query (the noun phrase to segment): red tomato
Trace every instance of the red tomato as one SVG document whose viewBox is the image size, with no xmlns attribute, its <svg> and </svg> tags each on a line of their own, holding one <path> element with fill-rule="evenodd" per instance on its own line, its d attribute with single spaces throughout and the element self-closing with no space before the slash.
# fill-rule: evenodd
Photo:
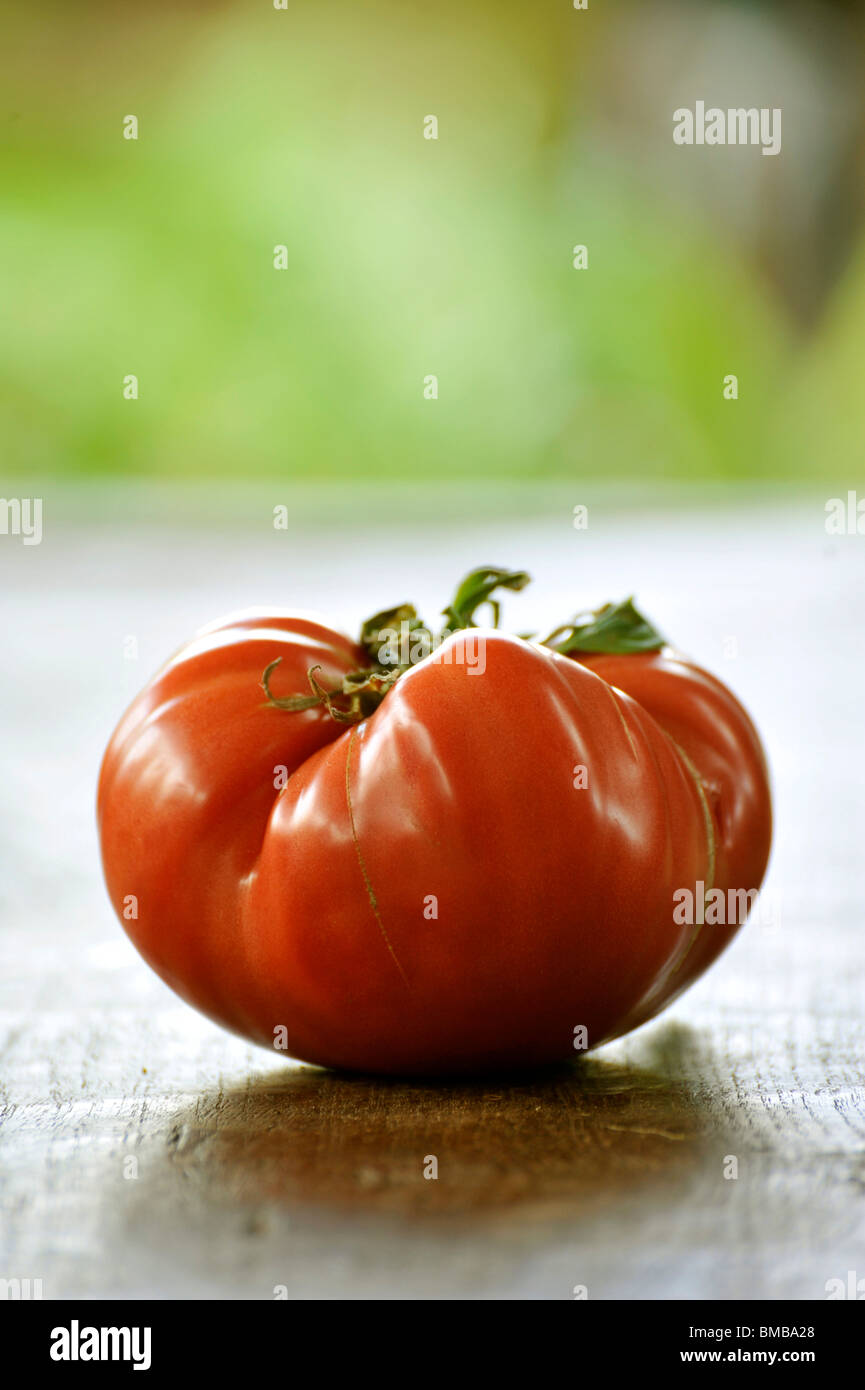
<svg viewBox="0 0 865 1390">
<path fill-rule="evenodd" d="M 447 1073 L 573 1058 L 575 1043 L 595 1047 L 653 1016 L 708 966 L 737 928 L 676 921 L 674 892 L 759 888 L 768 859 L 771 812 L 765 762 L 756 733 L 742 707 L 719 681 L 669 651 L 567 655 L 493 629 L 457 630 L 439 649 L 401 673 L 368 717 L 346 726 L 319 703 L 288 711 L 263 700 L 261 672 L 275 663 L 270 692 L 283 699 L 305 689 L 311 667 L 321 688 L 337 691 L 350 673 L 370 666 L 370 649 L 309 618 L 282 612 L 238 615 L 206 629 L 167 664 L 132 705 L 110 741 L 100 777 L 98 810 L 106 884 L 122 924 L 145 959 L 186 1001 L 240 1035 L 314 1063 L 385 1073 Z"/>
</svg>

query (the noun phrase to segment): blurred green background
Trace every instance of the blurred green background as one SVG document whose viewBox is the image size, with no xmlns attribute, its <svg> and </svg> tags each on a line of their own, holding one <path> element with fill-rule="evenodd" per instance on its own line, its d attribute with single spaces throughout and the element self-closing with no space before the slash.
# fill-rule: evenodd
<svg viewBox="0 0 865 1390">
<path fill-rule="evenodd" d="M 865 318 L 863 8 L 860 4 L 628 3 L 451 3 L 235 3 L 174 2 L 141 6 L 89 3 L 3 6 L 3 21 L 0 402 L 4 478 L 57 479 L 117 476 L 182 479 L 397 480 L 783 481 L 854 486 L 863 473 Z M 672 110 L 705 103 L 783 108 L 783 153 L 768 159 L 755 148 L 679 148 L 672 141 Z M 723 399 L 726 374 L 739 377 L 739 400 Z M 572 268 L 574 245 L 588 246 L 588 269 Z M 126 374 L 139 377 L 139 399 L 123 399 Z M 138 141 L 122 138 L 127 114 L 140 121 Z M 438 117 L 438 140 L 423 139 L 425 116 Z M 273 268 L 276 245 L 287 247 L 287 269 Z M 423 396 L 428 375 L 438 377 L 438 400 Z"/>
</svg>

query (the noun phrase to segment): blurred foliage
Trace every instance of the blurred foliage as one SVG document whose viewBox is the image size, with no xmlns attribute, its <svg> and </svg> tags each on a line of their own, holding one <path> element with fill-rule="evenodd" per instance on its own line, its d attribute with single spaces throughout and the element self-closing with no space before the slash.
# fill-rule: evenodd
<svg viewBox="0 0 865 1390">
<path fill-rule="evenodd" d="M 865 331 L 865 271 L 858 261 L 826 327 L 831 347 L 803 346 L 787 308 L 735 246 L 695 211 L 665 198 L 627 160 L 583 139 L 585 81 L 597 45 L 608 41 L 602 5 L 576 17 L 570 7 L 499 3 L 402 5 L 293 2 L 285 13 L 265 3 L 133 8 L 99 5 L 16 7 L 6 18 L 0 243 L 6 330 L 0 340 L 0 387 L 5 471 L 12 473 L 335 479 L 685 478 L 816 477 L 829 470 L 819 422 L 828 411 L 836 425 L 833 449 L 855 448 L 863 421 L 850 412 Z M 724 402 L 721 382 L 728 371 L 740 377 L 740 400 Z M 122 139 L 122 120 L 133 112 L 141 122 L 138 142 Z M 573 244 L 589 246 L 589 270 L 572 269 Z M 140 378 L 140 400 L 122 399 L 125 374 Z M 439 141 L 422 139 L 423 118 L 438 116 Z M 423 379 L 438 376 L 439 400 L 424 400 Z M 272 268 L 277 244 L 288 246 L 288 270 Z"/>
</svg>

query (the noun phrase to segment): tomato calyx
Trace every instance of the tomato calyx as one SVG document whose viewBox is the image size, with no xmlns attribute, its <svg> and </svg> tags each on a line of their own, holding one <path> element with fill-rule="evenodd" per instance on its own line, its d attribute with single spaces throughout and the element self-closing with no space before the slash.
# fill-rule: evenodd
<svg viewBox="0 0 865 1390">
<path fill-rule="evenodd" d="M 373 713 L 401 673 L 397 668 L 387 671 L 383 669 L 360 670 L 349 673 L 344 677 L 340 688 L 332 690 L 325 689 L 315 674 L 322 669 L 318 664 L 308 669 L 307 676 L 311 691 L 310 695 L 275 696 L 270 689 L 270 677 L 282 660 L 281 656 L 272 661 L 262 674 L 260 683 L 267 697 L 266 703 L 278 709 L 290 711 L 299 711 L 322 706 L 335 721 L 353 725 Z"/>
<path fill-rule="evenodd" d="M 478 609 L 485 605 L 490 607 L 493 627 L 498 628 L 500 619 L 500 601 L 493 596 L 497 589 L 520 590 L 532 581 L 525 571 L 512 571 L 498 567 L 482 566 L 470 572 L 459 585 L 451 604 L 441 611 L 446 625 L 437 635 L 420 619 L 414 606 L 406 603 L 378 613 L 365 621 L 361 628 L 360 643 L 370 658 L 372 668 L 400 666 L 403 670 L 415 664 L 454 632 L 476 627 L 475 616 Z"/>
<path fill-rule="evenodd" d="M 530 575 L 524 571 L 512 571 L 490 567 L 481 567 L 470 572 L 464 579 L 458 588 L 451 605 L 444 609 L 442 614 L 447 620 L 446 630 L 450 632 L 476 627 L 474 616 L 479 607 L 489 603 L 492 613 L 492 626 L 498 629 L 500 616 L 500 602 L 492 596 L 498 588 L 520 591 L 532 581 Z"/>
<path fill-rule="evenodd" d="M 479 626 L 474 617 L 479 609 L 489 605 L 493 628 L 499 628 L 500 600 L 494 596 L 500 588 L 518 592 L 531 582 L 528 573 L 483 565 L 470 572 L 461 582 L 451 603 L 441 611 L 446 623 L 438 635 L 422 621 L 413 605 L 406 603 L 376 613 L 362 624 L 359 642 L 370 664 L 346 675 L 337 689 L 327 689 L 317 677 L 318 664 L 306 672 L 311 693 L 277 697 L 271 692 L 270 677 L 283 658 L 277 658 L 264 670 L 260 683 L 271 706 L 284 711 L 300 711 L 322 706 L 335 721 L 352 725 L 370 716 L 405 672 L 436 650 L 453 633 Z M 665 646 L 665 639 L 634 606 L 633 597 L 617 603 L 608 603 L 595 610 L 578 613 L 570 621 L 554 629 L 540 644 L 562 655 L 578 652 L 616 654 L 655 651 Z M 525 640 L 533 640 L 533 634 L 519 634 Z"/>
<path fill-rule="evenodd" d="M 283 658 L 277 658 L 266 667 L 260 681 L 269 705 L 284 711 L 300 711 L 323 706 L 333 719 L 343 724 L 355 724 L 371 715 L 403 674 L 431 653 L 452 633 L 477 626 L 474 620 L 478 609 L 487 603 L 492 611 L 492 625 L 497 628 L 500 617 L 500 603 L 493 595 L 499 587 L 519 591 L 531 581 L 527 572 L 484 566 L 470 572 L 459 586 L 451 604 L 441 612 L 447 623 L 437 635 L 420 619 L 414 606 L 406 603 L 376 613 L 362 624 L 359 643 L 369 659 L 370 665 L 347 674 L 338 689 L 326 689 L 317 678 L 320 665 L 312 666 L 307 673 L 311 693 L 277 697 L 271 692 L 270 677 Z"/>
<path fill-rule="evenodd" d="M 569 622 L 557 628 L 542 641 L 543 645 L 563 655 L 578 651 L 611 654 L 629 654 L 658 650 L 667 643 L 651 622 L 635 608 L 633 597 L 616 603 L 606 603 L 596 610 L 579 613 Z"/>
</svg>

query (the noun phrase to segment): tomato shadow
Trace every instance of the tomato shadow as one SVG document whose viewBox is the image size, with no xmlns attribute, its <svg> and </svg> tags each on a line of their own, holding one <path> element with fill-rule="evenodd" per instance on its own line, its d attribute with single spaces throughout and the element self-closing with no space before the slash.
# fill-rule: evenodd
<svg viewBox="0 0 865 1390">
<path fill-rule="evenodd" d="M 235 1205 L 314 1206 L 438 1220 L 503 1212 L 567 1216 L 617 1201 L 648 1185 L 683 1184 L 717 1149 L 716 1119 L 703 1105 L 694 1062 L 697 1045 L 690 1029 L 670 1024 L 654 1029 L 651 1043 L 640 1050 L 646 1064 L 637 1066 L 590 1056 L 554 1070 L 443 1081 L 358 1076 L 293 1065 L 200 1098 L 192 1108 L 176 1117 L 167 1138 L 167 1158 L 179 1177 L 206 1181 L 209 1197 Z"/>
</svg>

